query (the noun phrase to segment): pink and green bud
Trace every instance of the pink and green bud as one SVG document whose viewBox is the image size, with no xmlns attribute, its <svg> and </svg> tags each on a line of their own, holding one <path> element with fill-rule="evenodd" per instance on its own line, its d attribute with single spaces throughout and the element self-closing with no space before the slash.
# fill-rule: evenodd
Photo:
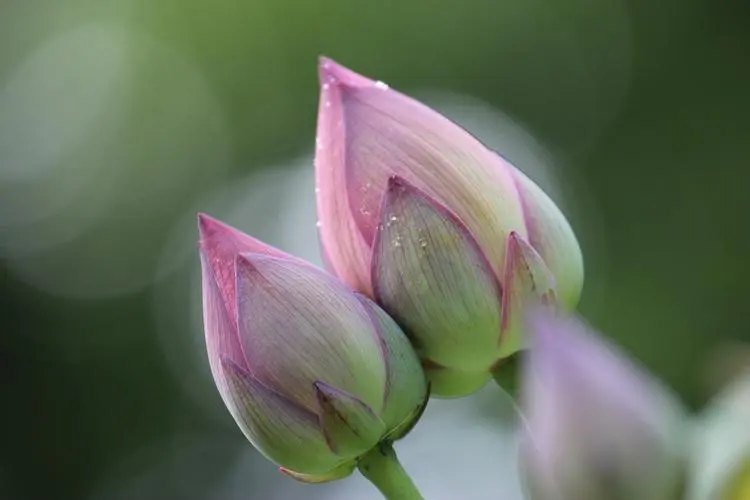
<svg viewBox="0 0 750 500">
<path fill-rule="evenodd" d="M 521 471 L 528 500 L 592 500 L 611 499 L 676 500 L 681 498 L 685 468 L 685 444 L 687 432 L 683 408 L 669 392 L 615 348 L 599 338 L 576 318 L 563 316 L 548 309 L 535 311 L 528 322 L 530 347 L 523 364 L 521 402 L 526 418 L 521 449 Z"/>
<path fill-rule="evenodd" d="M 426 402 L 427 386 L 423 371 L 406 337 L 392 319 L 371 300 L 355 292 L 332 276 L 304 261 L 286 254 L 205 215 L 199 217 L 205 335 L 211 371 L 222 398 L 241 430 L 256 448 L 289 475 L 306 482 L 322 482 L 341 478 L 351 473 L 358 458 L 386 439 L 397 439 L 412 426 Z"/>
<path fill-rule="evenodd" d="M 374 82 L 324 58 L 319 66 L 321 87 L 316 157 L 317 202 L 322 246 L 328 267 L 347 284 L 375 299 L 399 322 L 418 350 L 436 395 L 461 397 L 484 386 L 496 366 L 524 346 L 519 317 L 527 302 L 553 300 L 569 310 L 577 305 L 582 286 L 583 268 L 580 248 L 568 222 L 548 196 L 527 177 L 456 124 L 426 106 L 378 82 Z"/>
<path fill-rule="evenodd" d="M 687 500 L 747 500 L 750 496 L 750 371 L 736 380 L 710 403 L 697 420 L 694 444 L 691 455 L 692 463 Z"/>
</svg>

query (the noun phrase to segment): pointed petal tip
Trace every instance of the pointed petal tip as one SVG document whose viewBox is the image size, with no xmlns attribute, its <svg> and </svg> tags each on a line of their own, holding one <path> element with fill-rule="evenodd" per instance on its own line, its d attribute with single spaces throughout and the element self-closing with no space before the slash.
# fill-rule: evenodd
<svg viewBox="0 0 750 500">
<path fill-rule="evenodd" d="M 375 82 L 368 78 L 348 68 L 325 56 L 320 56 L 318 62 L 318 71 L 320 84 L 324 91 L 332 87 L 336 87 L 342 90 L 352 89 L 375 86 Z"/>
<path fill-rule="evenodd" d="M 411 184 L 402 177 L 398 175 L 393 175 L 388 178 L 387 190 L 396 190 L 400 189 L 402 190 L 412 188 Z"/>
<path fill-rule="evenodd" d="M 212 228 L 215 224 L 219 224 L 218 220 L 202 212 L 197 213 L 197 222 L 199 234 L 201 239 L 204 239 L 206 235 L 210 234 Z"/>
<path fill-rule="evenodd" d="M 240 231 L 217 219 L 205 213 L 201 212 L 197 214 L 198 231 L 199 231 L 201 247 L 204 247 L 210 241 L 215 241 L 222 238 L 236 238 L 236 236 Z"/>
</svg>

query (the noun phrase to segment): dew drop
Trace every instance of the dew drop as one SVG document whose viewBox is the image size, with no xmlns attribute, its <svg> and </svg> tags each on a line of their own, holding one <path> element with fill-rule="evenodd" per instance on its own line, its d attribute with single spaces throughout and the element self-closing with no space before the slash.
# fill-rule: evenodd
<svg viewBox="0 0 750 500">
<path fill-rule="evenodd" d="M 395 222 L 399 219 L 398 218 L 397 216 L 391 216 L 390 219 L 390 221 Z"/>
<path fill-rule="evenodd" d="M 380 81 L 376 81 L 374 85 L 377 88 L 381 90 L 387 90 L 389 89 L 389 85 L 384 82 Z"/>
<path fill-rule="evenodd" d="M 328 90 L 330 88 L 330 84 L 328 83 L 324 83 L 322 86 L 322 87 L 324 90 Z"/>
<path fill-rule="evenodd" d="M 321 221 L 317 221 L 316 223 L 316 227 L 319 228 L 323 227 L 322 226 L 322 222 Z"/>
<path fill-rule="evenodd" d="M 329 101 L 325 101 L 324 105 L 326 108 L 330 108 L 331 106 L 331 102 Z"/>
</svg>

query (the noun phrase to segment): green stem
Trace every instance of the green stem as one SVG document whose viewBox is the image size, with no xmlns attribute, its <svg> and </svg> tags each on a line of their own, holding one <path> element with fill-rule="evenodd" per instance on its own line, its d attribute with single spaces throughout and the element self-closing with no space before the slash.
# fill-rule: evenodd
<svg viewBox="0 0 750 500">
<path fill-rule="evenodd" d="M 390 442 L 382 442 L 359 460 L 358 467 L 362 475 L 375 485 L 387 500 L 424 500 L 410 478 L 401 465 Z"/>
</svg>

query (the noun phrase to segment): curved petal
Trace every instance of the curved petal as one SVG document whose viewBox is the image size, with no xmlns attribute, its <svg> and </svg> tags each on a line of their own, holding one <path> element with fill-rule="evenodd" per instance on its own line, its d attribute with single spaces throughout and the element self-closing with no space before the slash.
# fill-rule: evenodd
<svg viewBox="0 0 750 500">
<path fill-rule="evenodd" d="M 611 346 L 599 339 L 574 318 L 556 316 L 548 310 L 539 310 L 531 318 L 528 328 L 532 341 L 522 379 L 522 397 L 528 420 L 528 427 L 534 446 L 526 450 L 527 470 L 538 479 L 531 480 L 558 485 L 556 498 L 565 499 L 618 497 L 654 500 L 674 497 L 682 479 L 684 426 L 682 409 L 671 394 Z"/>
<path fill-rule="evenodd" d="M 583 259 L 580 247 L 571 226 L 554 202 L 538 186 L 519 170 L 513 168 L 512 172 L 516 182 L 524 213 L 528 241 L 539 254 L 556 279 L 556 286 L 558 298 L 563 306 L 570 310 L 576 306 L 580 297 L 583 285 L 584 274 Z"/>
<path fill-rule="evenodd" d="M 200 237 L 199 246 L 214 275 L 222 297 L 226 305 L 229 319 L 236 329 L 235 259 L 239 253 L 254 253 L 299 260 L 236 229 L 201 212 L 198 216 L 198 225 Z"/>
<path fill-rule="evenodd" d="M 335 454 L 343 458 L 354 458 L 366 452 L 376 445 L 385 434 L 386 430 L 385 424 L 373 411 L 370 407 L 357 398 L 347 393 L 322 382 L 318 381 L 313 384 L 319 407 L 319 421 L 329 447 Z"/>
<path fill-rule="evenodd" d="M 284 259 L 244 253 L 237 261 L 237 280 L 240 341 L 252 373 L 263 382 L 314 413 L 318 406 L 313 387 L 314 382 L 321 381 L 354 395 L 378 412 L 382 406 L 383 391 L 385 386 L 385 365 L 367 313 L 351 291 L 332 276 L 320 270 Z"/>
<path fill-rule="evenodd" d="M 478 391 L 484 387 L 491 378 L 491 374 L 489 370 L 468 371 L 443 367 L 428 360 L 425 364 L 425 372 L 430 381 L 431 392 L 433 396 L 441 398 L 455 398 L 468 396 Z"/>
<path fill-rule="evenodd" d="M 373 259 L 373 285 L 376 300 L 390 313 L 411 339 L 419 355 L 449 368 L 471 371 L 488 370 L 497 357 L 501 315 L 500 306 L 501 290 L 489 264 L 471 235 L 456 217 L 425 194 L 399 178 L 391 178 L 382 209 L 382 222 L 375 241 Z"/>
<path fill-rule="evenodd" d="M 501 344 L 501 357 L 509 356 L 523 347 L 525 343 L 523 337 L 524 315 L 529 306 L 556 302 L 555 293 L 555 282 L 554 278 L 537 252 L 521 237 L 512 231 L 507 240 L 506 260 L 503 280 L 502 327 L 502 332 L 499 340 Z"/>
<path fill-rule="evenodd" d="M 339 79 L 352 83 L 358 81 L 354 76 L 342 73 L 335 75 L 328 70 L 334 63 L 326 59 L 321 59 L 319 68 L 321 89 L 317 129 L 315 162 L 316 194 L 318 217 L 318 229 L 321 245 L 327 268 L 351 287 L 364 293 L 370 294 L 369 264 L 371 251 L 369 245 L 365 242 L 357 228 L 353 215 L 350 211 L 345 174 L 345 136 Z"/>
<path fill-rule="evenodd" d="M 228 407 L 235 420 L 247 438 L 264 456 L 281 466 L 306 474 L 319 474 L 328 472 L 337 467 L 343 461 L 329 450 L 324 437 L 319 427 L 316 415 L 296 405 L 291 401 L 263 384 L 244 369 L 226 357 L 221 363 L 228 383 L 230 397 Z"/>
<path fill-rule="evenodd" d="M 346 189 L 350 212 L 365 243 L 372 243 L 376 231 L 382 197 L 391 176 L 398 175 L 430 195 L 457 215 L 475 236 L 499 277 L 504 259 L 504 246 L 497 243 L 504 241 L 511 229 L 525 235 L 524 220 L 514 180 L 508 164 L 488 149 L 466 131 L 432 109 L 382 84 L 375 83 L 329 61 L 321 70 L 325 73 L 331 89 L 328 96 L 331 109 L 336 109 L 335 131 L 330 133 L 338 159 L 332 167 L 320 162 L 317 168 L 346 168 L 345 179 L 339 173 L 337 187 Z"/>
<path fill-rule="evenodd" d="M 352 474 L 356 466 L 356 461 L 352 460 L 344 463 L 329 472 L 321 474 L 304 474 L 282 467 L 279 468 L 280 472 L 298 481 L 310 484 L 318 484 L 330 482 L 348 477 Z"/>
<path fill-rule="evenodd" d="M 427 383 L 419 360 L 407 337 L 393 319 L 375 303 L 365 296 L 356 294 L 375 326 L 375 330 L 385 362 L 387 375 L 384 396 L 383 407 L 380 414 L 389 431 L 398 425 L 403 423 L 406 418 L 415 413 L 415 409 L 421 406 L 428 395 Z"/>
<path fill-rule="evenodd" d="M 204 253 L 200 251 L 202 274 L 202 290 L 204 329 L 209 364 L 215 382 L 224 402 L 228 405 L 227 383 L 221 365 L 222 357 L 230 360 L 240 366 L 245 366 L 245 359 L 234 322 L 230 320 L 227 309 L 213 271 Z"/>
</svg>

